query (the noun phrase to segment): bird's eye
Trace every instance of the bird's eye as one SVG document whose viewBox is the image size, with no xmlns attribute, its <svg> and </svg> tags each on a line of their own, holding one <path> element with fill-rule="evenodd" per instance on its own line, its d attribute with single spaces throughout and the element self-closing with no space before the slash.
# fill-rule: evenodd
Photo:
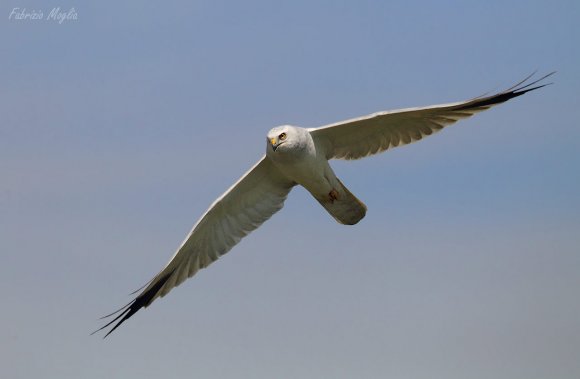
<svg viewBox="0 0 580 379">
<path fill-rule="evenodd" d="M 282 133 L 279 135 L 279 139 L 281 140 L 285 140 L 287 136 L 286 133 Z"/>
</svg>

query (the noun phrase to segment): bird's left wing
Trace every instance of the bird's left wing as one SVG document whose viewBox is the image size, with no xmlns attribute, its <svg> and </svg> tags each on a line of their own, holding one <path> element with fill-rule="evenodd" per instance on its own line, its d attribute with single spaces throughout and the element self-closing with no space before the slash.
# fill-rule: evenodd
<svg viewBox="0 0 580 379">
<path fill-rule="evenodd" d="M 123 308 L 105 317 L 108 317 L 120 312 L 114 319 L 96 331 L 116 323 L 105 337 L 140 309 L 148 306 L 156 299 L 163 296 L 201 269 L 206 267 L 227 252 L 245 236 L 257 228 L 281 208 L 294 183 L 283 176 L 268 158 L 264 157 L 236 183 L 210 206 L 207 212 L 202 216 L 169 262 L 143 289 L 137 297 Z"/>
<path fill-rule="evenodd" d="M 533 86 L 554 73 L 550 73 L 530 83 L 525 84 L 531 76 L 509 89 L 491 96 L 484 96 L 462 102 L 424 107 L 381 112 L 333 124 L 319 128 L 308 129 L 316 144 L 326 155 L 327 159 L 357 159 L 382 152 L 388 149 L 417 141 L 440 130 L 445 127 L 470 116 L 533 90 L 543 87 L 548 84 Z"/>
</svg>

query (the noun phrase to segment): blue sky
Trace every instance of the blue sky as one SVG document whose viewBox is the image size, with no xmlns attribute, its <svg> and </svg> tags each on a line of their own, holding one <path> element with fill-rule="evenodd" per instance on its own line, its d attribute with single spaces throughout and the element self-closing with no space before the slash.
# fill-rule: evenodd
<svg viewBox="0 0 580 379">
<path fill-rule="evenodd" d="M 163 376 L 259 378 L 571 378 L 580 376 L 580 300 L 580 170 L 580 68 L 580 7 L 576 1 L 444 1 L 436 2 L 324 1 L 265 2 L 173 1 L 150 3 L 119 1 L 49 3 L 12 0 L 0 5 L 0 226 L 0 284 L 4 291 L 0 321 L 0 374 L 10 378 L 156 378 Z M 285 123 L 313 127 L 381 110 L 458 101 L 510 86 L 536 69 L 541 73 L 558 70 L 552 85 L 462 122 L 416 144 L 357 162 L 332 162 L 338 177 L 370 208 L 365 219 L 355 227 L 340 226 L 302 189 L 293 190 L 283 210 L 217 262 L 130 320 L 105 340 L 88 334 L 102 324 L 96 319 L 130 300 L 128 294 L 158 272 L 205 209 L 264 153 L 264 136 L 271 127 Z M 15 6 L 49 13 L 54 6 L 77 11 L 77 21 L 8 20 Z"/>
</svg>

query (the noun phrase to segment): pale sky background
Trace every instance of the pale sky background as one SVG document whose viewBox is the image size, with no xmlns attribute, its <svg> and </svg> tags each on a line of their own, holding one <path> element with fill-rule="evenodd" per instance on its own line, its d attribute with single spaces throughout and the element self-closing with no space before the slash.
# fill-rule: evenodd
<svg viewBox="0 0 580 379">
<path fill-rule="evenodd" d="M 563 379 L 580 377 L 580 9 L 579 1 L 293 1 L 275 5 L 270 1 L 60 2 L 1 0 L 0 13 L 0 285 L 3 291 L 0 315 L 0 378 L 262 378 Z M 152 277 L 166 262 L 204 210 L 264 153 L 266 131 L 280 123 L 311 127 L 383 110 L 458 101 L 510 86 L 536 69 L 541 73 L 557 70 L 553 85 L 514 100 L 447 129 L 423 141 L 361 161 L 332 163 L 338 176 L 370 208 L 365 219 L 353 228 L 339 225 L 302 189 L 293 190 L 283 210 L 212 266 L 132 318 L 107 339 L 88 335 L 102 324 L 98 318 L 132 299 L 128 294 Z M 47 15 L 53 6 L 77 9 L 78 20 L 69 22 L 8 20 L 12 7 L 40 10 Z"/>
</svg>

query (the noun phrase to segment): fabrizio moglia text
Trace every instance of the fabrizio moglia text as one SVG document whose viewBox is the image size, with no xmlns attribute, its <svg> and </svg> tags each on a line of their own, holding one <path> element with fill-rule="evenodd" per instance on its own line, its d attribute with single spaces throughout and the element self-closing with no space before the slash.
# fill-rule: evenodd
<svg viewBox="0 0 580 379">
<path fill-rule="evenodd" d="M 28 10 L 25 8 L 14 7 L 8 17 L 9 20 L 22 21 L 34 21 L 41 20 L 57 22 L 59 25 L 66 21 L 71 21 L 78 20 L 78 14 L 75 8 L 71 8 L 67 11 L 68 10 L 63 10 L 59 7 L 52 8 L 47 14 L 41 10 Z"/>
</svg>

